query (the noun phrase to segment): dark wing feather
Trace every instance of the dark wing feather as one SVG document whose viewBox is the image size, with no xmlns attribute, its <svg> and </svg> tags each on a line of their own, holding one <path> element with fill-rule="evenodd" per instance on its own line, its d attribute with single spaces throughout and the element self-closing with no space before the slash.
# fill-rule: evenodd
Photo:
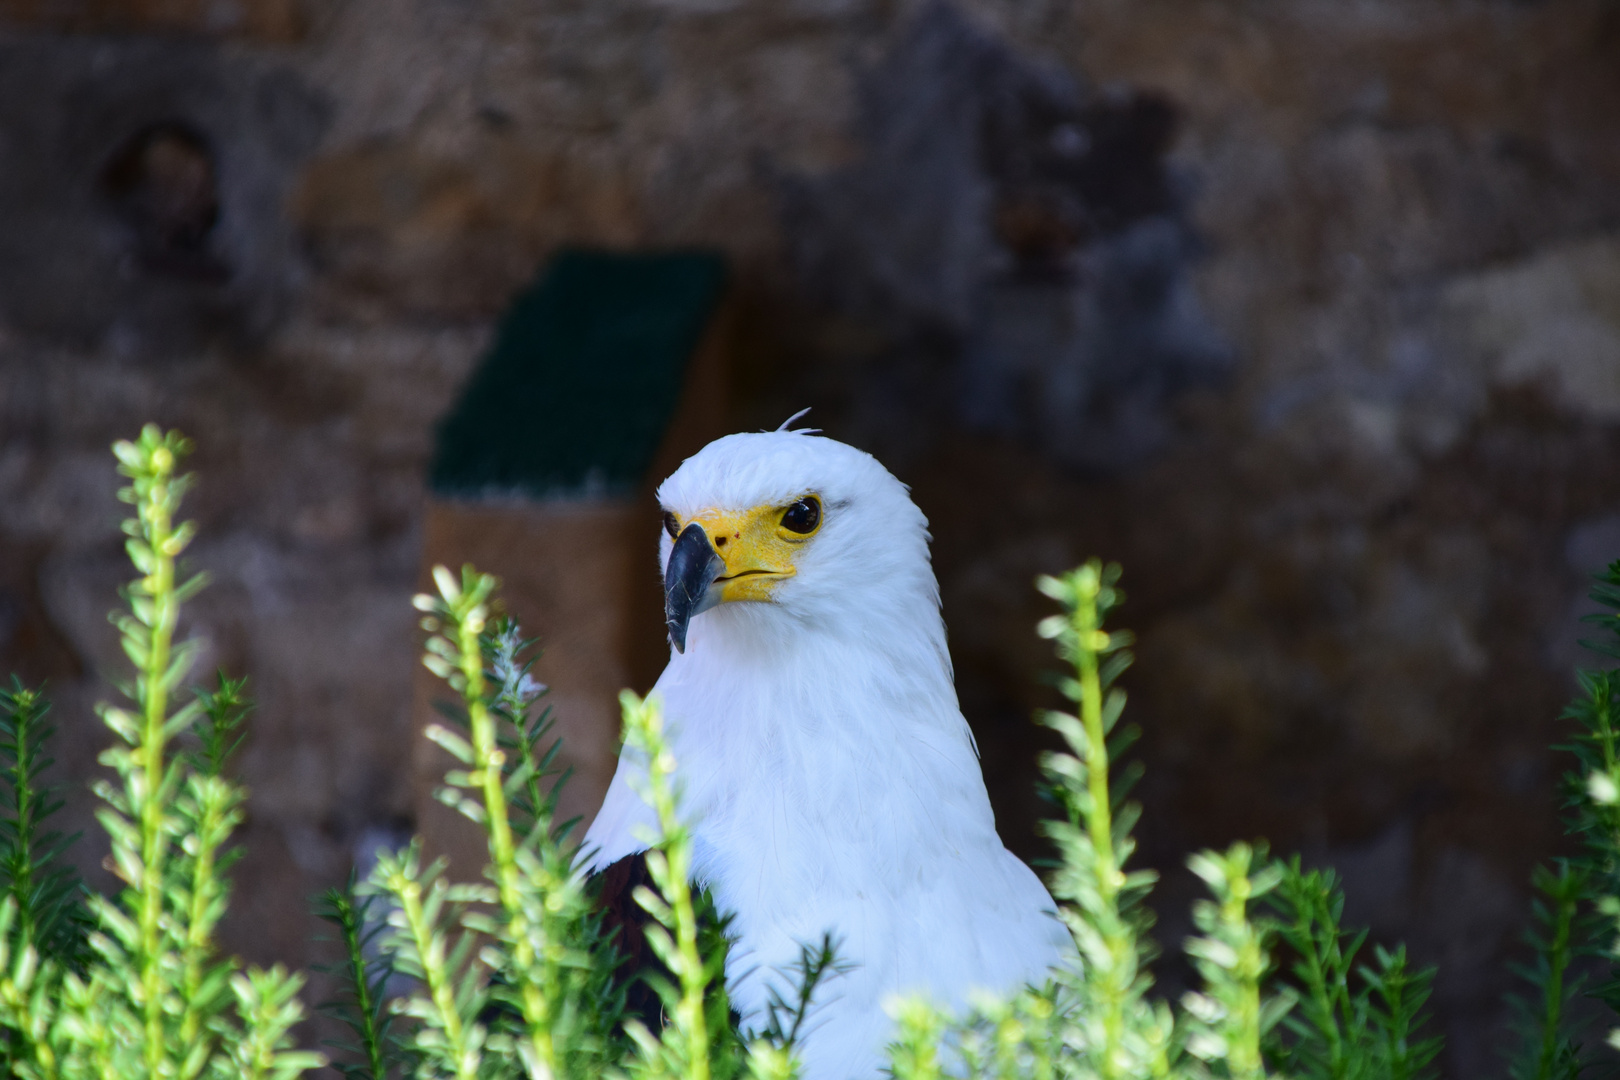
<svg viewBox="0 0 1620 1080">
<path fill-rule="evenodd" d="M 638 885 L 657 890 L 647 868 L 644 852 L 626 856 L 592 876 L 598 888 L 598 903 L 603 919 L 603 935 L 614 943 L 621 957 L 615 980 L 615 988 L 625 990 L 626 1018 L 639 1018 L 651 1031 L 658 1032 L 663 1026 L 663 1005 L 644 975 L 650 972 L 672 981 L 673 976 L 647 943 L 645 929 L 653 920 L 651 915 L 636 902 L 633 894 Z"/>
</svg>

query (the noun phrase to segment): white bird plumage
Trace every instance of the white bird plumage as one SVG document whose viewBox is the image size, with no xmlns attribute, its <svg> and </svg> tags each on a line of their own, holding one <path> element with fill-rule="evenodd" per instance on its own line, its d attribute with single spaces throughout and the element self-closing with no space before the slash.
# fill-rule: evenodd
<svg viewBox="0 0 1620 1080">
<path fill-rule="evenodd" d="M 689 459 L 659 487 L 659 501 L 683 521 L 705 512 L 781 506 L 814 492 L 826 508 L 819 532 L 795 551 L 794 572 L 766 602 L 721 603 L 692 619 L 684 652 L 675 652 L 653 691 L 664 710 L 695 850 L 695 875 L 734 918 L 727 973 L 732 999 L 746 1025 L 760 1021 L 772 984 L 787 994 L 800 947 L 832 932 L 848 970 L 822 984 L 800 1050 L 807 1080 L 846 1080 L 877 1075 L 893 1032 L 885 1004 L 895 995 L 920 994 L 956 1009 L 977 989 L 1005 993 L 1041 979 L 1074 948 L 1049 894 L 1032 871 L 1005 848 L 997 833 L 973 740 L 957 701 L 924 518 L 900 482 L 870 455 L 832 440 L 797 431 L 725 436 Z M 626 751 L 585 841 L 595 870 L 644 849 L 656 821 L 636 792 L 643 763 Z M 668 564 L 672 542 L 661 542 L 661 564 Z"/>
</svg>

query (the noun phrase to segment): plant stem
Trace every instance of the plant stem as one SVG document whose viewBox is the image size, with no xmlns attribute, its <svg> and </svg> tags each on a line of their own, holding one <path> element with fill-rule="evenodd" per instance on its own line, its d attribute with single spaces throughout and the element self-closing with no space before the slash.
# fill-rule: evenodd
<svg viewBox="0 0 1620 1080">
<path fill-rule="evenodd" d="M 33 724 L 40 713 L 40 699 L 37 692 L 15 686 L 10 694 L 0 693 L 0 704 L 10 715 L 15 742 L 14 758 L 9 779 L 13 792 L 14 846 L 10 852 L 10 893 L 17 906 L 15 939 L 20 948 L 32 945 L 39 949 L 43 944 L 35 940 L 37 931 L 33 898 L 33 879 L 34 857 L 32 842 L 36 831 L 36 793 L 32 781 L 34 740 Z"/>
<path fill-rule="evenodd" d="M 551 1026 L 551 1000 L 532 976 L 536 960 L 529 922 L 522 900 L 520 875 L 504 788 L 505 755 L 498 745 L 495 721 L 488 707 L 480 638 L 487 617 L 481 601 L 460 614 L 455 629 L 463 684 L 462 692 L 467 711 L 474 754 L 475 780 L 481 781 L 491 855 L 499 899 L 507 921 L 513 968 L 520 973 L 521 1005 L 532 1050 L 534 1080 L 552 1080 L 559 1067 Z M 464 590 L 463 595 L 481 598 L 494 586 L 491 579 L 486 589 Z"/>
<path fill-rule="evenodd" d="M 1606 777 L 1613 778 L 1620 774 L 1620 770 L 1617 766 L 1616 735 L 1614 724 L 1614 676 L 1610 674 L 1597 681 L 1592 693 L 1593 703 L 1594 727 L 1602 757 L 1602 772 Z M 1620 804 L 1611 803 L 1606 807 L 1610 834 L 1605 851 L 1607 866 L 1598 867 L 1612 874 L 1614 854 L 1620 851 Z"/>
<path fill-rule="evenodd" d="M 628 738 L 635 739 L 648 754 L 648 793 L 664 841 L 662 849 L 649 853 L 648 866 L 670 910 L 675 952 L 674 968 L 680 984 L 680 997 L 676 1006 L 676 1029 L 685 1035 L 686 1080 L 710 1080 L 709 1037 L 705 1007 L 706 971 L 698 944 L 698 927 L 690 880 L 690 843 L 680 822 L 673 780 L 676 761 L 664 738 L 662 714 L 655 700 L 638 700 L 629 690 L 621 693 Z"/>
<path fill-rule="evenodd" d="M 1260 979 L 1267 963 L 1267 956 L 1258 936 L 1250 932 L 1241 937 L 1236 968 L 1239 990 L 1232 1025 L 1239 1037 L 1234 1040 L 1228 1061 L 1233 1080 L 1258 1080 L 1264 1076 L 1260 1046 Z M 1243 874 L 1230 877 L 1230 892 L 1221 900 L 1222 920 L 1230 927 L 1247 927 L 1247 907 L 1250 896 L 1250 882 L 1245 864 Z"/>
<path fill-rule="evenodd" d="M 139 925 L 142 1006 L 146 1040 L 145 1055 L 152 1076 L 157 1077 L 164 1062 L 162 945 L 163 869 L 167 842 L 163 805 L 165 732 L 167 717 L 167 680 L 173 636 L 177 626 L 179 606 L 174 597 L 174 558 L 169 486 L 176 460 L 167 446 L 158 446 L 150 456 L 155 475 L 146 495 L 137 505 L 144 538 L 151 552 L 152 566 L 140 585 L 151 605 L 147 621 L 150 630 L 148 654 L 137 683 L 143 709 L 140 784 L 141 867 Z"/>
<path fill-rule="evenodd" d="M 1313 1033 L 1323 1041 L 1322 1056 L 1329 1080 L 1346 1080 L 1349 1064 L 1348 1049 L 1344 1033 L 1354 1029 L 1354 1018 L 1345 976 L 1348 966 L 1341 943 L 1341 931 L 1334 911 L 1331 879 L 1325 880 L 1319 872 L 1303 873 L 1296 858 L 1288 868 L 1285 884 L 1286 903 L 1292 908 L 1293 920 L 1290 942 L 1301 958 L 1300 971 L 1312 1009 Z"/>
<path fill-rule="evenodd" d="M 1570 961 L 1571 932 L 1581 889 L 1576 872 L 1565 866 L 1551 880 L 1549 895 L 1553 902 L 1553 932 L 1547 951 L 1548 974 L 1544 992 L 1543 1025 L 1536 1080 L 1552 1080 L 1561 1044 L 1560 1031 L 1564 1001 L 1564 977 Z"/>
<path fill-rule="evenodd" d="M 180 1030 L 181 1045 L 189 1050 L 203 1034 L 204 1011 L 201 990 L 211 952 L 212 904 L 218 892 L 216 876 L 218 837 L 227 827 L 229 792 L 223 789 L 224 781 L 216 776 L 198 780 L 197 795 L 198 816 L 191 839 L 196 845 L 191 866 L 189 907 L 183 947 L 183 989 L 185 1008 Z"/>
<path fill-rule="evenodd" d="M 422 976 L 443 1029 L 457 1080 L 476 1080 L 480 1055 L 469 1052 L 449 973 L 445 965 L 442 945 L 423 909 L 421 883 L 400 868 L 390 875 L 387 886 L 399 900 L 409 933 L 421 962 Z"/>
<path fill-rule="evenodd" d="M 1075 629 L 1079 638 L 1077 665 L 1081 686 L 1081 717 L 1087 739 L 1088 788 L 1092 802 L 1087 824 L 1096 853 L 1100 890 L 1106 902 L 1114 903 L 1123 882 L 1113 852 L 1112 807 L 1109 783 L 1109 757 L 1102 717 L 1102 693 L 1098 669 L 1098 650 L 1107 646 L 1109 636 L 1098 627 L 1097 584 L 1096 576 L 1083 573 L 1077 577 L 1081 592 L 1074 613 Z"/>
<path fill-rule="evenodd" d="M 1411 1009 L 1407 1006 L 1406 997 L 1411 980 L 1407 975 L 1405 949 L 1403 944 L 1394 955 L 1378 951 L 1384 969 L 1379 979 L 1378 988 L 1390 1020 L 1386 1038 L 1387 1044 L 1386 1054 L 1390 1080 L 1410 1080 L 1412 1074 L 1411 1049 Z"/>
<path fill-rule="evenodd" d="M 1076 665 L 1080 686 L 1080 715 L 1086 739 L 1087 786 L 1090 799 L 1085 821 L 1091 840 L 1097 885 L 1104 915 L 1099 928 L 1105 938 L 1110 962 L 1104 999 L 1103 1046 L 1097 1063 L 1105 1080 L 1115 1080 L 1123 1075 L 1124 1064 L 1119 1050 L 1124 1037 L 1126 998 L 1129 992 L 1127 954 L 1132 944 L 1120 923 L 1119 896 L 1124 880 L 1114 849 L 1110 761 L 1103 715 L 1103 689 L 1099 672 L 1099 653 L 1109 646 L 1109 636 L 1102 628 L 1098 600 L 1103 582 L 1098 568 L 1090 563 L 1074 576 L 1076 599 L 1072 616 L 1076 642 Z"/>
<path fill-rule="evenodd" d="M 353 900 L 353 880 L 352 876 L 348 888 L 341 892 L 335 889 L 328 892 L 331 911 L 335 914 L 341 933 L 355 995 L 355 1009 L 359 1017 L 358 1033 L 360 1037 L 372 1080 L 385 1080 L 386 1072 L 382 1038 L 376 1023 L 376 1003 L 373 998 L 370 975 L 361 937 L 363 930 L 363 916 Z"/>
</svg>

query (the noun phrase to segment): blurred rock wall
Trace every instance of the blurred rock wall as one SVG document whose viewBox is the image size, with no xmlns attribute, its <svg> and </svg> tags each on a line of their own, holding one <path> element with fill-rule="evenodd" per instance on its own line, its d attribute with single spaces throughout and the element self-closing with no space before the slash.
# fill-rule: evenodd
<svg viewBox="0 0 1620 1080">
<path fill-rule="evenodd" d="M 1147 760 L 1144 861 L 1164 870 L 1161 937 L 1173 947 L 1185 930 L 1187 849 L 1255 835 L 1342 869 L 1352 916 L 1443 967 L 1437 993 L 1454 1077 L 1493 1073 L 1506 975 L 1534 861 L 1556 850 L 1554 719 L 1570 688 L 1583 574 L 1620 552 L 1620 14 L 1612 0 L 983 1 L 952 6 L 894 0 L 0 0 L 0 668 L 51 681 L 64 731 L 61 772 L 81 784 L 102 741 L 90 710 L 122 663 L 105 614 L 123 577 L 109 442 L 151 418 L 197 437 L 196 560 L 216 581 L 195 608 L 214 663 L 250 674 L 261 706 L 240 767 L 255 795 L 230 934 L 252 959 L 313 960 L 302 899 L 409 825 L 409 704 L 423 472 L 433 430 L 507 298 L 558 243 L 719 245 L 735 259 L 744 343 L 736 427 L 772 426 L 805 404 L 828 433 L 874 450 L 908 483 L 931 519 L 959 683 L 1009 842 L 1035 854 L 1031 709 L 1043 702 L 1031 577 L 1095 553 L 1124 562 L 1140 661 L 1129 681 Z"/>
</svg>

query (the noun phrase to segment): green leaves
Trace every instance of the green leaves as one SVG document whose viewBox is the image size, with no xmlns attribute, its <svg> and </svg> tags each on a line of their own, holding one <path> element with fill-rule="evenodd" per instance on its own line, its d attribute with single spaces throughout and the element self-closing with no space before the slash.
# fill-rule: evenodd
<svg viewBox="0 0 1620 1080">
<path fill-rule="evenodd" d="M 1532 963 L 1513 965 L 1514 972 L 1529 985 L 1529 992 L 1512 998 L 1522 1045 L 1510 1061 L 1510 1075 L 1516 1080 L 1576 1080 L 1581 1070 L 1581 1043 L 1571 1029 L 1569 1008 L 1580 987 L 1580 979 L 1571 975 L 1570 967 L 1578 947 L 1576 938 L 1583 900 L 1587 898 L 1588 884 L 1584 868 L 1566 860 L 1555 860 L 1552 869 L 1537 867 L 1531 881 L 1539 896 L 1532 903 L 1532 924 L 1525 937 L 1533 950 Z"/>
<path fill-rule="evenodd" d="M 1428 1021 L 1423 1011 L 1435 973 L 1433 969 L 1410 970 L 1404 946 L 1391 951 L 1374 945 L 1372 965 L 1355 963 L 1367 937 L 1367 930 L 1347 931 L 1340 923 L 1345 898 L 1332 870 L 1304 871 L 1297 856 L 1278 866 L 1283 874 L 1269 901 L 1281 918 L 1276 930 L 1297 958 L 1291 969 L 1299 1006 L 1283 1020 L 1290 1038 L 1273 1040 L 1273 1051 L 1288 1075 L 1299 1080 L 1425 1080 L 1434 1075 L 1431 1065 L 1442 1047 L 1439 1037 L 1417 1037 Z"/>
<path fill-rule="evenodd" d="M 1574 756 L 1575 767 L 1563 776 L 1566 831 L 1581 841 L 1581 854 L 1535 870 L 1531 928 L 1526 937 L 1533 959 L 1514 968 L 1526 986 L 1510 1000 L 1518 1018 L 1519 1047 L 1509 1062 L 1513 1076 L 1527 1080 L 1557 1080 L 1577 1076 L 1588 1062 L 1593 1035 L 1573 1007 L 1585 981 L 1574 965 L 1580 956 L 1596 956 L 1620 965 L 1620 751 L 1620 670 L 1577 671 L 1580 693 L 1561 716 L 1576 725 L 1572 740 L 1561 748 Z M 1608 657 L 1620 657 L 1620 561 L 1598 576 L 1590 597 L 1609 610 L 1584 618 L 1606 631 L 1600 639 L 1581 641 L 1584 646 Z M 1608 1007 L 1611 1026 L 1620 1010 L 1620 979 L 1612 976 L 1589 993 Z M 1620 1029 L 1612 1029 L 1607 1042 L 1620 1047 Z"/>
<path fill-rule="evenodd" d="M 652 1033 L 636 1020 L 626 1025 L 638 1051 L 630 1075 L 645 1080 L 728 1080 L 741 1066 L 737 1045 L 730 1037 L 729 1010 L 723 984 L 725 954 L 722 941 L 703 949 L 691 879 L 692 837 L 680 816 L 674 778 L 675 760 L 664 734 L 662 714 L 655 700 L 642 700 L 628 690 L 621 693 L 626 747 L 640 753 L 647 764 L 642 796 L 658 817 L 658 834 L 644 838 L 653 845 L 645 861 L 658 890 L 638 888 L 635 898 L 659 924 L 647 928 L 647 941 L 674 977 L 674 985 L 654 985 L 665 1005 L 666 1023 L 661 1033 Z"/>
<path fill-rule="evenodd" d="M 227 1045 L 229 1070 L 215 1068 L 217 1073 L 246 1080 L 288 1080 L 325 1064 L 323 1055 L 291 1049 L 290 1030 L 304 1017 L 303 1009 L 296 996 L 303 983 L 302 976 L 290 974 L 278 965 L 268 970 L 248 969 L 231 976 L 230 987 L 243 1027 L 242 1034 Z"/>
<path fill-rule="evenodd" d="M 423 868 L 419 842 L 399 852 L 381 854 L 371 878 L 374 887 L 386 891 L 396 904 L 389 916 L 390 934 L 383 940 L 397 970 L 421 983 L 423 990 L 396 1004 L 398 1011 L 418 1022 L 408 1045 L 420 1059 L 419 1073 L 468 1080 L 478 1075 L 488 1028 L 477 1019 L 488 1001 L 481 974 L 470 962 L 476 943 L 471 931 L 454 929 L 469 902 L 487 899 L 487 890 L 451 886 L 443 877 L 443 860 Z"/>
<path fill-rule="evenodd" d="M 76 872 L 62 859 L 67 848 L 79 838 L 46 829 L 45 823 L 63 805 L 57 788 L 42 785 L 41 776 L 53 763 L 46 746 L 56 727 L 47 720 L 50 704 L 39 691 L 25 688 L 14 676 L 9 690 L 0 689 L 0 888 L 15 905 L 8 944 L 15 954 L 31 947 L 41 959 L 78 970 L 88 961 L 86 938 L 90 924 L 85 902 L 86 891 Z"/>
<path fill-rule="evenodd" d="M 827 979 L 849 969 L 837 960 L 837 946 L 832 935 L 828 931 L 817 945 L 801 944 L 799 957 L 788 973 L 795 988 L 791 1000 L 783 995 L 774 981 L 768 990 L 765 1023 L 755 1036 L 771 1047 L 791 1051 L 799 1040 L 809 1015 L 815 990 Z"/>
<path fill-rule="evenodd" d="M 1189 868 L 1207 884 L 1214 899 L 1195 902 L 1192 917 L 1202 936 L 1187 941 L 1186 949 L 1203 980 L 1203 991 L 1187 994 L 1182 1003 L 1194 1021 L 1188 1041 L 1189 1052 L 1208 1063 L 1219 1063 L 1233 1080 L 1260 1080 L 1266 1075 L 1261 1050 L 1262 1040 L 1295 1003 L 1288 989 L 1267 996 L 1261 986 L 1271 966 L 1268 944 L 1272 929 L 1268 922 L 1249 918 L 1248 904 L 1272 891 L 1285 876 L 1282 867 L 1267 863 L 1264 849 L 1237 842 L 1224 853 L 1202 852 L 1189 858 Z"/>
<path fill-rule="evenodd" d="M 321 1056 L 293 1050 L 290 1031 L 304 1016 L 296 996 L 303 978 L 278 969 L 261 972 L 219 955 L 213 934 L 227 907 L 228 839 L 242 818 L 245 793 L 223 774 L 246 708 L 243 682 L 220 677 L 219 687 L 173 707 L 172 700 L 190 670 L 196 644 L 176 639 L 184 601 L 204 584 L 200 574 L 179 581 L 175 562 L 195 534 L 192 526 L 173 522 L 191 478 L 174 473 L 190 446 L 185 438 L 148 426 L 137 440 L 115 445 L 120 472 L 132 481 L 119 495 L 137 514 L 124 523 L 128 552 L 139 576 L 122 591 L 129 610 L 111 616 L 136 673 L 127 688 L 131 708 L 103 707 L 100 713 L 116 741 L 100 758 L 117 776 L 94 787 L 105 803 L 97 815 L 111 838 L 110 866 L 127 886 L 117 897 L 89 896 L 92 931 L 76 945 L 86 920 L 75 912 L 78 886 L 51 863 L 61 844 L 38 824 L 55 806 L 35 786 L 45 764 L 43 702 L 17 686 L 0 701 L 0 758 L 10 763 L 13 814 L 1 828 L 9 894 L 0 906 L 0 1026 L 7 1028 L 12 1071 L 29 1078 L 129 1075 L 178 1080 L 206 1077 L 286 1080 L 322 1063 Z M 200 750 L 177 756 L 169 744 L 194 726 Z"/>
<path fill-rule="evenodd" d="M 1409 970 L 1404 944 L 1391 951 L 1379 946 L 1374 947 L 1376 967 L 1358 966 L 1358 972 L 1371 992 L 1367 1013 L 1375 1034 L 1377 1048 L 1374 1060 L 1382 1066 L 1382 1074 L 1375 1068 L 1372 1075 L 1387 1075 L 1390 1080 L 1426 1080 L 1435 1075 L 1431 1065 L 1442 1049 L 1443 1041 L 1439 1036 L 1415 1037 L 1417 1031 L 1428 1023 L 1423 1008 L 1430 996 L 1435 968 Z"/>
<path fill-rule="evenodd" d="M 1069 753 L 1044 755 L 1041 768 L 1068 820 L 1045 822 L 1045 833 L 1055 841 L 1062 861 L 1049 882 L 1079 951 L 1079 965 L 1059 973 L 1060 984 L 1069 994 L 1080 1059 L 1088 1073 L 1107 1079 L 1171 1074 L 1180 1056 L 1181 1033 L 1166 1012 L 1146 999 L 1152 982 L 1147 966 L 1157 951 L 1147 936 L 1153 917 L 1142 902 L 1158 878 L 1152 870 L 1125 870 L 1136 846 L 1130 831 L 1140 812 L 1111 785 L 1115 756 L 1131 741 L 1128 730 L 1115 731 L 1125 704 L 1124 693 L 1112 685 L 1130 663 L 1130 635 L 1105 631 L 1104 617 L 1124 599 L 1117 585 L 1120 569 L 1093 561 L 1061 577 L 1039 579 L 1037 588 L 1066 607 L 1063 614 L 1042 620 L 1037 632 L 1054 641 L 1058 655 L 1073 665 L 1075 675 L 1058 680 L 1059 691 L 1077 706 L 1077 715 L 1047 712 L 1040 720 L 1063 736 Z"/>
<path fill-rule="evenodd" d="M 320 1005 L 321 1012 L 346 1024 L 354 1034 L 356 1043 L 328 1042 L 333 1047 L 361 1059 L 357 1062 L 339 1060 L 332 1063 L 348 1080 L 384 1080 L 400 1056 L 398 1044 L 390 1030 L 394 1017 L 385 1007 L 387 985 L 395 970 L 387 952 L 378 955 L 377 942 L 387 927 L 377 915 L 378 898 L 375 894 L 359 895 L 355 877 L 352 873 L 343 888 L 328 889 L 316 902 L 317 915 L 337 928 L 343 949 L 343 966 L 318 969 L 340 978 L 342 998 Z"/>
<path fill-rule="evenodd" d="M 191 729 L 199 744 L 198 750 L 187 758 L 193 771 L 203 776 L 218 777 L 224 775 L 226 765 L 245 740 L 244 722 L 251 705 L 245 693 L 246 679 L 231 679 L 221 669 L 217 674 L 216 690 L 193 689 L 200 714 L 194 721 Z"/>
<path fill-rule="evenodd" d="M 896 1080 L 941 1080 L 945 1076 L 940 1045 L 949 1031 L 949 1017 L 923 1000 L 911 999 L 899 1003 L 893 1011 L 897 1029 L 897 1037 L 891 1049 L 891 1065 Z"/>
<path fill-rule="evenodd" d="M 1045 755 L 1041 766 L 1064 817 L 1044 824 L 1061 857 L 1049 881 L 1079 953 L 1042 987 L 1029 987 L 1009 1000 L 979 1000 L 965 1018 L 946 1018 L 925 1002 L 904 1002 L 896 1011 L 900 1034 L 891 1056 L 897 1080 L 930 1080 L 947 1075 L 1000 1080 L 1059 1077 L 1081 1080 L 1140 1080 L 1218 1076 L 1258 1080 L 1266 1076 L 1261 1043 L 1294 1003 L 1291 992 L 1269 992 L 1271 923 L 1251 916 L 1250 905 L 1284 880 L 1284 869 L 1267 861 L 1263 849 L 1237 843 L 1225 853 L 1203 852 L 1189 861 L 1214 897 L 1195 906 L 1194 918 L 1202 934 L 1186 945 L 1204 984 L 1184 997 L 1181 1016 L 1165 1002 L 1151 1000 L 1152 917 L 1144 902 L 1158 878 L 1151 870 L 1129 869 L 1139 808 L 1124 797 L 1140 770 L 1115 767 L 1136 733 L 1120 724 L 1126 697 L 1113 684 L 1130 664 L 1130 634 L 1105 630 L 1104 617 L 1122 601 L 1118 568 L 1093 561 L 1064 576 L 1040 578 L 1038 588 L 1064 606 L 1064 613 L 1043 619 L 1038 628 L 1074 670 L 1055 684 L 1075 706 L 1074 713 L 1044 713 L 1039 720 L 1062 735 L 1068 752 Z"/>
<path fill-rule="evenodd" d="M 548 712 L 532 708 L 543 689 L 531 679 L 532 645 L 510 621 L 492 614 L 495 579 L 466 566 L 459 579 L 440 566 L 433 572 L 438 594 L 415 597 L 428 638 L 422 663 L 455 689 L 461 701 L 425 733 L 457 760 L 438 796 L 484 830 L 489 854 L 485 885 L 453 884 L 444 878 L 442 862 L 424 867 L 419 844 L 384 856 L 360 893 L 364 907 L 378 894 L 390 902 L 389 931 L 380 942 L 385 965 L 420 982 L 421 990 L 395 1005 L 397 1013 L 415 1022 L 401 1050 L 409 1068 L 421 1076 L 597 1076 L 615 1059 L 622 995 L 610 986 L 617 959 L 586 891 L 577 845 L 567 843 L 571 824 L 555 822 L 557 743 L 541 748 L 551 727 Z M 328 895 L 329 917 L 343 929 L 349 958 L 350 1009 L 341 1012 L 359 1037 L 365 1061 L 344 1066 L 351 1075 L 380 1076 L 387 1067 L 385 1027 L 372 1006 L 382 984 L 371 976 L 362 952 L 363 910 L 354 899 Z"/>
</svg>

